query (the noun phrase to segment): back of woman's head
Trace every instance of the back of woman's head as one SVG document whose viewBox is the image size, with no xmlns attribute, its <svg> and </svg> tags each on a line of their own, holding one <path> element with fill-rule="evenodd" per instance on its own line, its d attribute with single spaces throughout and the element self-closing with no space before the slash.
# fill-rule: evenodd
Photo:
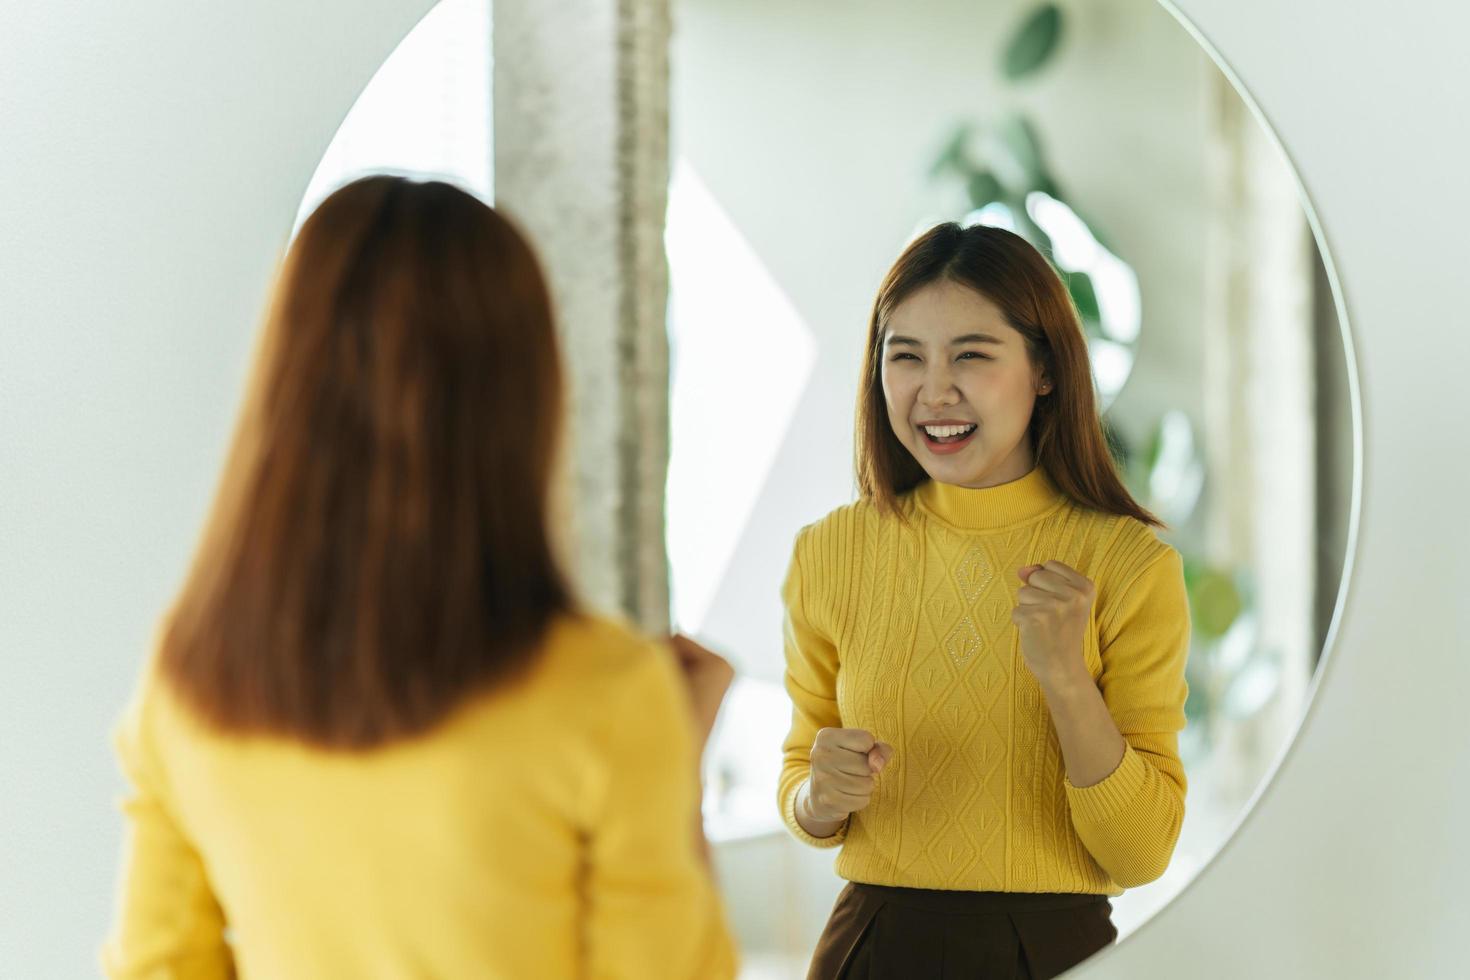
<svg viewBox="0 0 1470 980">
<path fill-rule="evenodd" d="M 549 621 L 572 603 L 548 536 L 548 498 L 562 417 L 562 373 L 546 284 L 529 245 L 505 219 L 474 197 L 447 184 L 378 175 L 336 190 L 304 223 L 283 264 L 217 500 L 189 577 L 164 627 L 159 663 L 175 690 L 207 720 L 225 731 L 276 733 L 328 746 L 363 747 L 424 731 L 466 697 L 512 675 L 530 661 Z"/>
</svg>

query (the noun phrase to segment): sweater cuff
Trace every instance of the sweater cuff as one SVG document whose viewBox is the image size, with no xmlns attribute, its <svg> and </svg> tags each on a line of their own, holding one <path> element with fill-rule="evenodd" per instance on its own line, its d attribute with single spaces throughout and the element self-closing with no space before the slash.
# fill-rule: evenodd
<svg viewBox="0 0 1470 980">
<path fill-rule="evenodd" d="M 1147 781 L 1149 764 L 1138 755 L 1130 744 L 1125 741 L 1125 751 L 1121 761 L 1112 773 L 1099 782 L 1086 787 L 1076 787 L 1064 776 L 1065 791 L 1074 818 L 1093 824 L 1105 823 L 1111 820 L 1141 794 Z"/>
<path fill-rule="evenodd" d="M 782 804 L 783 816 L 786 824 L 795 837 L 801 842 L 817 848 L 833 848 L 839 846 L 845 841 L 851 817 L 849 816 L 841 825 L 834 834 L 828 837 L 815 837 L 803 829 L 796 817 L 795 807 L 802 783 L 798 782 L 794 788 L 786 794 Z"/>
</svg>

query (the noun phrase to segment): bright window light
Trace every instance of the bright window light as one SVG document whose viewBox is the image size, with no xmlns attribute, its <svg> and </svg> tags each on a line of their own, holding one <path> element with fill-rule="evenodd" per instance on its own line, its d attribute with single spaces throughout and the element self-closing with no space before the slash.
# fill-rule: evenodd
<svg viewBox="0 0 1470 980">
<path fill-rule="evenodd" d="M 671 349 L 671 445 L 667 487 L 666 533 L 670 558 L 674 622 L 684 631 L 698 631 L 793 417 L 816 358 L 816 345 L 811 331 L 748 242 L 687 162 L 681 159 L 674 166 L 669 195 L 666 241 L 670 270 L 669 326 Z"/>
</svg>

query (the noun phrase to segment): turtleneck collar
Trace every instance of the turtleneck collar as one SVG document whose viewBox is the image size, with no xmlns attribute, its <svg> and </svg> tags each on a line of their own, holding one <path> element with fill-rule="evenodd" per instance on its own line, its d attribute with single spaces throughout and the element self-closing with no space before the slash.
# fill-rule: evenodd
<svg viewBox="0 0 1470 980">
<path fill-rule="evenodd" d="M 1036 466 L 1023 478 L 997 486 L 977 489 L 926 480 L 912 492 L 918 506 L 943 522 L 963 530 L 974 531 L 994 531 L 1025 522 L 1043 515 L 1061 504 L 1066 499 L 1046 475 L 1042 467 Z"/>
</svg>

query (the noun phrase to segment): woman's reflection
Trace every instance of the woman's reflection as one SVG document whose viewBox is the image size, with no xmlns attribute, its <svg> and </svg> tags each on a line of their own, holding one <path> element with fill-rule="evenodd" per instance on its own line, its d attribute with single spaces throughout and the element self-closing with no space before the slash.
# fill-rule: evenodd
<svg viewBox="0 0 1470 980">
<path fill-rule="evenodd" d="M 794 705 L 778 801 L 790 830 L 814 847 L 842 846 L 837 871 L 848 880 L 818 945 L 810 977 L 1055 976 L 1114 940 L 1108 897 L 1159 877 L 1170 860 L 1182 823 L 1186 781 L 1176 741 L 1183 726 L 1190 623 L 1180 555 L 1154 535 L 1160 522 L 1130 497 L 1115 469 L 1101 429 L 1083 334 L 1067 290 L 1046 260 L 1022 238 L 999 228 L 945 224 L 925 233 L 902 254 L 879 289 L 869 328 L 857 420 L 859 498 L 800 532 L 783 592 L 786 611 L 786 685 Z"/>
</svg>

